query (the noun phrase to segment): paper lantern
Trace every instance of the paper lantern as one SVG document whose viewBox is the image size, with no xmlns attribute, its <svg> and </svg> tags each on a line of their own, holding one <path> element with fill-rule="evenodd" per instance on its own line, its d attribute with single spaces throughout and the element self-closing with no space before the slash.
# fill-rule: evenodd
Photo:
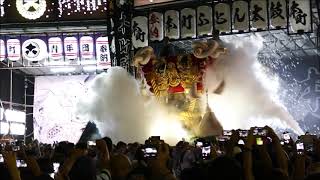
<svg viewBox="0 0 320 180">
<path fill-rule="evenodd" d="M 170 10 L 165 12 L 165 37 L 167 37 L 171 39 L 179 39 L 180 37 L 180 29 L 179 16 L 179 12 L 175 10 Z"/>
<path fill-rule="evenodd" d="M 286 0 L 269 0 L 269 13 L 270 25 L 275 28 L 278 27 L 286 27 L 287 25 L 287 15 Z"/>
<path fill-rule="evenodd" d="M 192 38 L 196 37 L 196 13 L 194 9 L 188 8 L 186 8 L 181 10 L 180 18 L 181 32 L 181 38 Z"/>
<path fill-rule="evenodd" d="M 248 2 L 244 1 L 234 1 L 232 5 L 232 15 L 234 26 L 234 30 L 245 31 L 249 29 L 249 17 Z"/>
<path fill-rule="evenodd" d="M 97 61 L 97 65 L 102 66 L 111 66 L 111 61 L 109 48 L 109 44 L 108 37 L 98 37 L 96 41 L 96 49 Z"/>
<path fill-rule="evenodd" d="M 312 25 L 311 20 L 312 16 L 311 11 L 311 7 L 310 0 L 290 0 L 289 3 L 289 22 L 291 26 L 291 31 L 296 33 L 297 32 L 299 31 L 310 32 L 312 31 Z"/>
<path fill-rule="evenodd" d="M 5 59 L 6 52 L 5 51 L 5 43 L 1 38 L 0 40 L 0 61 L 4 61 Z"/>
<path fill-rule="evenodd" d="M 267 29 L 268 23 L 268 18 L 267 5 L 267 1 L 263 0 L 252 0 L 250 4 L 251 11 L 251 15 L 252 27 L 259 29 Z"/>
<path fill-rule="evenodd" d="M 148 18 L 144 16 L 139 16 L 132 19 L 132 43 L 134 48 L 136 48 L 148 46 Z"/>
<path fill-rule="evenodd" d="M 47 46 L 45 42 L 43 40 L 39 39 L 27 39 L 22 45 L 22 54 L 24 59 L 32 62 L 44 60 L 47 56 Z"/>
<path fill-rule="evenodd" d="M 76 37 L 66 37 L 64 40 L 64 46 L 65 58 L 68 60 L 74 60 L 78 58 L 78 41 Z"/>
<path fill-rule="evenodd" d="M 20 40 L 18 39 L 11 39 L 7 40 L 7 55 L 9 60 L 12 61 L 17 61 L 21 59 L 21 49 Z"/>
<path fill-rule="evenodd" d="M 48 39 L 49 53 L 49 58 L 56 61 L 59 60 L 61 60 L 63 57 L 63 50 L 62 41 L 60 37 L 52 37 Z"/>
<path fill-rule="evenodd" d="M 149 36 L 151 41 L 159 41 L 163 40 L 163 28 L 164 30 L 163 23 L 163 13 L 153 12 L 149 14 Z"/>
<path fill-rule="evenodd" d="M 197 9 L 197 26 L 198 36 L 205 35 L 212 35 L 213 27 L 213 26 L 212 7 L 208 6 L 199 6 Z"/>
<path fill-rule="evenodd" d="M 94 49 L 93 38 L 90 36 L 84 36 L 80 38 L 80 50 L 81 58 L 84 59 L 92 59 L 94 55 Z"/>
<path fill-rule="evenodd" d="M 217 3 L 219 4 L 215 4 L 214 9 L 214 19 L 215 17 L 214 24 L 215 30 L 217 30 L 221 32 L 230 32 L 231 30 L 231 19 L 230 15 L 231 15 L 230 5 L 226 3 Z"/>
</svg>

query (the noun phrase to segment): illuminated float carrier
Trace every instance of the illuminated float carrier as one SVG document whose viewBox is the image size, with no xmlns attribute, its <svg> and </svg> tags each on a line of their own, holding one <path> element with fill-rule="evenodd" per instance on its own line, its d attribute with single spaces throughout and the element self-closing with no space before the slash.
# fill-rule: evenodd
<svg viewBox="0 0 320 180">
<path fill-rule="evenodd" d="M 219 56 L 226 53 L 226 49 L 221 47 L 217 41 L 211 40 L 206 42 L 200 41 L 194 42 L 192 46 L 194 53 L 181 55 L 165 55 L 161 57 L 156 57 L 153 48 L 149 46 L 139 49 L 133 59 L 133 65 L 138 68 L 139 71 L 142 78 L 142 91 L 147 96 L 147 92 L 156 97 L 160 102 L 172 107 L 179 113 L 185 127 L 190 130 L 193 134 L 200 135 L 217 135 L 222 132 L 222 128 L 207 104 L 207 113 L 203 115 L 201 97 L 205 93 L 205 88 L 203 82 L 207 67 L 213 65 Z M 224 85 L 223 81 L 219 86 L 219 90 Z"/>
</svg>

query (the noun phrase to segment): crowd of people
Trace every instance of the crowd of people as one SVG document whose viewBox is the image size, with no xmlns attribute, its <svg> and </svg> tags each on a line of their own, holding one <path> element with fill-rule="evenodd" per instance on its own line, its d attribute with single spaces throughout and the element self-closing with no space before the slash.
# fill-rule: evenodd
<svg viewBox="0 0 320 180">
<path fill-rule="evenodd" d="M 53 145 L 41 144 L 36 141 L 27 145 L 8 144 L 2 147 L 1 151 L 0 174 L 0 180 L 45 180 L 49 179 L 62 180 L 184 180 L 320 180 L 320 139 L 315 135 L 307 134 L 299 137 L 295 142 L 287 131 L 279 136 L 269 127 L 260 128 L 254 127 L 249 130 L 240 130 L 224 131 L 222 136 L 216 137 L 196 138 L 193 144 L 182 140 L 174 146 L 170 146 L 158 136 L 150 137 L 144 144 L 119 142 L 115 145 L 110 138 L 106 137 L 95 141 L 81 142 L 75 144 L 67 142 L 61 142 Z"/>
</svg>

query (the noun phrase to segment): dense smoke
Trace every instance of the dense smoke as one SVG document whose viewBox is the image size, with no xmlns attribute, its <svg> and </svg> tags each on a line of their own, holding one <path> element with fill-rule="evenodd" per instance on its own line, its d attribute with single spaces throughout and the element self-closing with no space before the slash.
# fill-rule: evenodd
<svg viewBox="0 0 320 180">
<path fill-rule="evenodd" d="M 210 105 L 219 120 L 225 129 L 229 129 L 248 128 L 254 126 L 260 126 L 271 125 L 272 127 L 289 128 L 293 129 L 296 133 L 303 133 L 298 124 L 280 103 L 277 97 L 278 87 L 279 89 L 277 78 L 271 78 L 265 73 L 263 67 L 257 60 L 257 55 L 262 45 L 262 40 L 256 39 L 250 41 L 234 41 L 225 44 L 229 51 L 228 55 L 222 57 L 207 71 L 205 83 L 211 93 L 215 90 L 222 80 L 226 81 L 222 94 L 210 93 L 209 100 Z M 131 142 L 135 141 L 142 142 L 151 135 L 161 135 L 161 137 L 172 144 L 183 138 L 188 138 L 188 133 L 184 130 L 175 113 L 171 113 L 170 109 L 161 105 L 153 98 L 146 98 L 141 95 L 140 90 L 139 83 L 123 69 L 118 67 L 108 69 L 108 73 L 100 74 L 93 82 L 92 87 L 87 96 L 82 99 L 78 106 L 78 115 L 82 118 L 96 122 L 102 136 L 109 136 L 116 141 L 123 140 L 121 141 Z"/>
<path fill-rule="evenodd" d="M 214 94 L 210 94 L 209 101 L 210 105 L 225 129 L 249 128 L 253 126 L 263 126 L 267 125 L 284 129 L 287 128 L 291 129 L 300 134 L 302 131 L 298 124 L 279 101 L 277 96 L 279 85 L 278 79 L 276 77 L 268 76 L 264 70 L 263 66 L 258 61 L 258 53 L 262 46 L 263 41 L 258 36 L 250 40 L 236 39 L 232 39 L 232 43 L 227 43 L 225 44 L 229 51 L 228 55 L 220 58 L 208 71 L 206 77 L 206 84 L 210 93 L 214 90 L 219 82 L 223 80 L 225 81 L 225 85 L 223 93 L 219 95 Z"/>
<path fill-rule="evenodd" d="M 140 94 L 139 83 L 123 69 L 119 67 L 113 67 L 108 70 L 108 72 L 97 76 L 92 85 L 87 97 L 84 97 L 78 105 L 78 115 L 83 118 L 96 122 L 102 136 L 109 136 L 116 141 L 134 142 L 135 141 L 142 142 L 152 135 L 159 135 L 167 141 L 173 143 L 188 135 L 174 114 L 168 114 L 169 110 L 168 108 L 163 107 L 152 98 L 148 100 Z"/>
</svg>

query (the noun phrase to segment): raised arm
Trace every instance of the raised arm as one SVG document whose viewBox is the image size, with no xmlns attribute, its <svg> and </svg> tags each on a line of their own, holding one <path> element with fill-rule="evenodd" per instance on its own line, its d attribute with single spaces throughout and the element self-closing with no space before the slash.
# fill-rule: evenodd
<svg viewBox="0 0 320 180">
<path fill-rule="evenodd" d="M 20 173 L 17 167 L 16 162 L 16 157 L 15 152 L 11 151 L 4 151 L 2 152 L 4 160 L 4 161 L 9 171 L 10 175 L 12 179 L 13 180 L 21 180 L 20 175 Z"/>
<path fill-rule="evenodd" d="M 245 180 L 254 180 L 252 165 L 252 150 L 255 139 L 253 135 L 253 129 L 252 127 L 248 133 L 248 134 L 245 145 L 243 155 L 243 167 Z"/>
</svg>

